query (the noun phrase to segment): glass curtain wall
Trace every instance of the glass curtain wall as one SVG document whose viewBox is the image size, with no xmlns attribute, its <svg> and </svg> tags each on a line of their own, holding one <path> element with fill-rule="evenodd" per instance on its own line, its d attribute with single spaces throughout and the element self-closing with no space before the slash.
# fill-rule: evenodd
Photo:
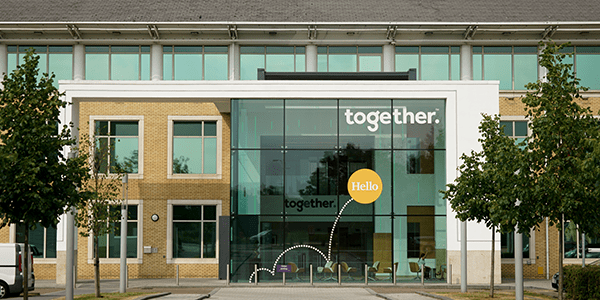
<svg viewBox="0 0 600 300">
<path fill-rule="evenodd" d="M 233 99 L 232 104 L 232 140 L 231 267 L 231 279 L 235 282 L 248 282 L 255 266 L 271 270 L 275 264 L 294 264 L 297 268 L 292 280 L 307 279 L 311 264 L 316 281 L 338 280 L 335 262 L 342 267 L 342 281 L 364 280 L 365 265 L 379 267 L 368 275 L 371 279 L 391 280 L 394 263 L 398 264 L 397 275 L 407 280 L 412 280 L 409 262 L 423 261 L 432 269 L 440 269 L 446 262 L 446 205 L 439 192 L 445 185 L 445 100 L 341 99 Z M 347 181 L 352 172 L 366 167 L 377 172 L 382 179 L 383 191 L 378 200 L 370 204 L 361 204 L 351 200 L 347 188 Z M 281 281 L 281 272 L 273 276 L 267 271 L 259 271 L 259 281 Z"/>
</svg>

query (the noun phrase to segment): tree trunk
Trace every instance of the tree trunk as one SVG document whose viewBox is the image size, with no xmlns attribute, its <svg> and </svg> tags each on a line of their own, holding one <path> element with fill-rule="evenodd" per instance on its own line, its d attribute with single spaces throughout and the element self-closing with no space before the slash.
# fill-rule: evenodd
<svg viewBox="0 0 600 300">
<path fill-rule="evenodd" d="M 100 292 L 100 280 L 99 259 L 99 253 L 98 236 L 99 235 L 95 234 L 93 240 L 94 246 L 94 275 L 95 291 L 95 295 L 96 299 L 101 297 Z"/>
<path fill-rule="evenodd" d="M 490 288 L 490 298 L 494 298 L 494 274 L 495 268 L 494 270 L 495 260 L 495 226 L 492 226 L 492 239 L 491 258 L 491 269 Z"/>
<path fill-rule="evenodd" d="M 29 264 L 29 236 L 28 238 L 29 233 L 29 229 L 28 225 L 24 224 L 25 230 L 25 237 L 24 235 L 25 243 L 25 248 L 20 252 L 24 253 L 22 260 L 23 262 L 23 294 L 23 298 L 24 300 L 28 300 L 28 288 L 29 280 L 28 276 Z"/>
<path fill-rule="evenodd" d="M 563 262 L 564 254 L 563 256 L 564 227 L 564 216 L 563 216 L 560 221 L 559 242 L 559 271 L 558 292 L 558 298 L 559 300 L 563 300 Z"/>
</svg>

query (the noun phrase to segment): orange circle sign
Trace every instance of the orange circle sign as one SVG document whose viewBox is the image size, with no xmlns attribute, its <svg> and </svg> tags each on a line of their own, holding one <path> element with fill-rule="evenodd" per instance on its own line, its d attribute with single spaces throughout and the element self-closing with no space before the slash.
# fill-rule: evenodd
<svg viewBox="0 0 600 300">
<path fill-rule="evenodd" d="M 380 177 L 377 173 L 372 170 L 368 169 L 360 169 L 352 174 L 349 179 L 347 185 L 350 196 L 356 201 L 362 204 L 368 204 L 373 202 L 378 199 L 381 194 L 382 190 L 382 181 Z"/>
</svg>

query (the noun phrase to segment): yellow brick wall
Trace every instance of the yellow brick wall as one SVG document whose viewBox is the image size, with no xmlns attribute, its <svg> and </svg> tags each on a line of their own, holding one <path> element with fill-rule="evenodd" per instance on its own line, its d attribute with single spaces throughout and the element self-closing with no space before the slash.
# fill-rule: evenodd
<svg viewBox="0 0 600 300">
<path fill-rule="evenodd" d="M 138 218 L 143 218 L 143 244 L 158 248 L 158 253 L 143 254 L 143 264 L 129 264 L 129 278 L 175 278 L 176 265 L 166 263 L 167 233 L 167 200 L 222 200 L 222 215 L 229 215 L 230 159 L 230 114 L 220 114 L 213 103 L 185 102 L 81 102 L 80 107 L 80 133 L 89 133 L 89 115 L 132 116 L 144 116 L 143 137 L 143 179 L 129 179 L 128 199 L 143 200 L 143 214 Z M 167 179 L 168 116 L 219 116 L 223 117 L 222 128 L 222 180 L 175 179 Z M 183 264 L 179 267 L 180 277 L 218 277 L 218 264 Z M 82 279 L 93 278 L 93 264 L 88 263 L 88 238 L 79 238 L 78 277 Z M 118 264 L 101 263 L 100 270 L 102 278 L 118 278 L 120 272 Z M 158 214 L 160 218 L 158 222 L 152 222 L 150 218 L 151 214 Z"/>
<path fill-rule="evenodd" d="M 525 105 L 522 103 L 521 98 L 515 98 L 499 97 L 499 109 L 500 115 L 509 116 L 514 116 L 525 115 Z M 590 108 L 594 114 L 598 114 L 600 110 L 600 98 L 597 97 L 595 98 L 580 99 L 576 101 L 580 106 Z"/>
<path fill-rule="evenodd" d="M 0 229 L 0 243 L 9 243 L 10 241 L 10 226 L 5 226 L 1 228 Z"/>
</svg>

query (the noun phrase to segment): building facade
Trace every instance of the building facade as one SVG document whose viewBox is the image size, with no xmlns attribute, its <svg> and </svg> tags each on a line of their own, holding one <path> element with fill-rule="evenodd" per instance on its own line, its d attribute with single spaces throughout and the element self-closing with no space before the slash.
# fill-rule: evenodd
<svg viewBox="0 0 600 300">
<path fill-rule="evenodd" d="M 95 137 L 99 144 L 111 145 L 111 153 L 103 171 L 109 176 L 120 163 L 128 166 L 127 202 L 129 207 L 127 262 L 131 278 L 173 278 L 178 267 L 180 277 L 220 277 L 228 271 L 233 282 L 245 282 L 253 276 L 255 266 L 262 269 L 259 280 L 282 280 L 274 270 L 276 264 L 293 263 L 306 272 L 311 264 L 323 279 L 328 279 L 327 261 L 348 264 L 346 281 L 364 274 L 365 267 L 380 262 L 372 278 L 389 281 L 394 268 L 397 276 L 411 280 L 415 275 L 410 263 L 423 262 L 441 277 L 452 265 L 451 283 L 460 282 L 460 224 L 439 191 L 456 178 L 460 154 L 479 148 L 477 129 L 482 113 L 500 114 L 507 134 L 519 140 L 528 136 L 523 106 L 519 99 L 526 93 L 525 84 L 543 79 L 545 70 L 536 64 L 542 41 L 572 42 L 565 50 L 582 85 L 590 87 L 579 102 L 597 112 L 600 108 L 600 23 L 594 21 L 598 8 L 585 3 L 573 3 L 573 12 L 558 9 L 505 1 L 502 14 L 492 10 L 498 4 L 484 1 L 473 6 L 471 11 L 459 9 L 460 4 L 435 4 L 435 9 L 414 7 L 408 13 L 396 4 L 383 11 L 381 7 L 322 7 L 323 3 L 298 3 L 291 7 L 257 0 L 255 7 L 224 3 L 222 8 L 205 7 L 201 17 L 188 7 L 149 5 L 146 15 L 115 5 L 86 4 L 96 13 L 67 4 L 31 10 L 19 2 L 0 15 L 0 74 L 14 70 L 30 47 L 40 56 L 40 71 L 54 73 L 69 105 L 61 115 L 64 124 L 73 123 L 76 135 Z M 489 283 L 489 258 L 496 256 L 496 280 L 514 275 L 514 236 L 496 234 L 496 252 L 491 254 L 491 232 L 481 224 L 468 224 L 469 283 Z M 35 228 L 29 238 L 36 247 L 36 277 L 64 282 L 66 241 L 64 219 L 57 228 Z M 558 230 L 543 223 L 524 238 L 525 277 L 544 278 L 558 270 Z M 365 168 L 375 170 L 382 179 L 383 193 L 376 202 L 366 205 L 351 201 L 346 184 L 352 172 Z M 100 237 L 101 277 L 119 277 L 119 234 Z M 345 80 L 259 80 L 258 71 L 315 74 L 353 74 Z M 93 278 L 91 239 L 79 238 L 77 244 L 77 278 Z M 570 223 L 564 243 L 566 263 L 582 263 L 576 226 Z M 371 72 L 396 73 L 416 69 L 415 80 L 366 80 Z M 15 224 L 0 230 L 0 242 L 22 241 L 22 228 Z M 588 248 L 600 243 L 590 240 Z"/>
</svg>

